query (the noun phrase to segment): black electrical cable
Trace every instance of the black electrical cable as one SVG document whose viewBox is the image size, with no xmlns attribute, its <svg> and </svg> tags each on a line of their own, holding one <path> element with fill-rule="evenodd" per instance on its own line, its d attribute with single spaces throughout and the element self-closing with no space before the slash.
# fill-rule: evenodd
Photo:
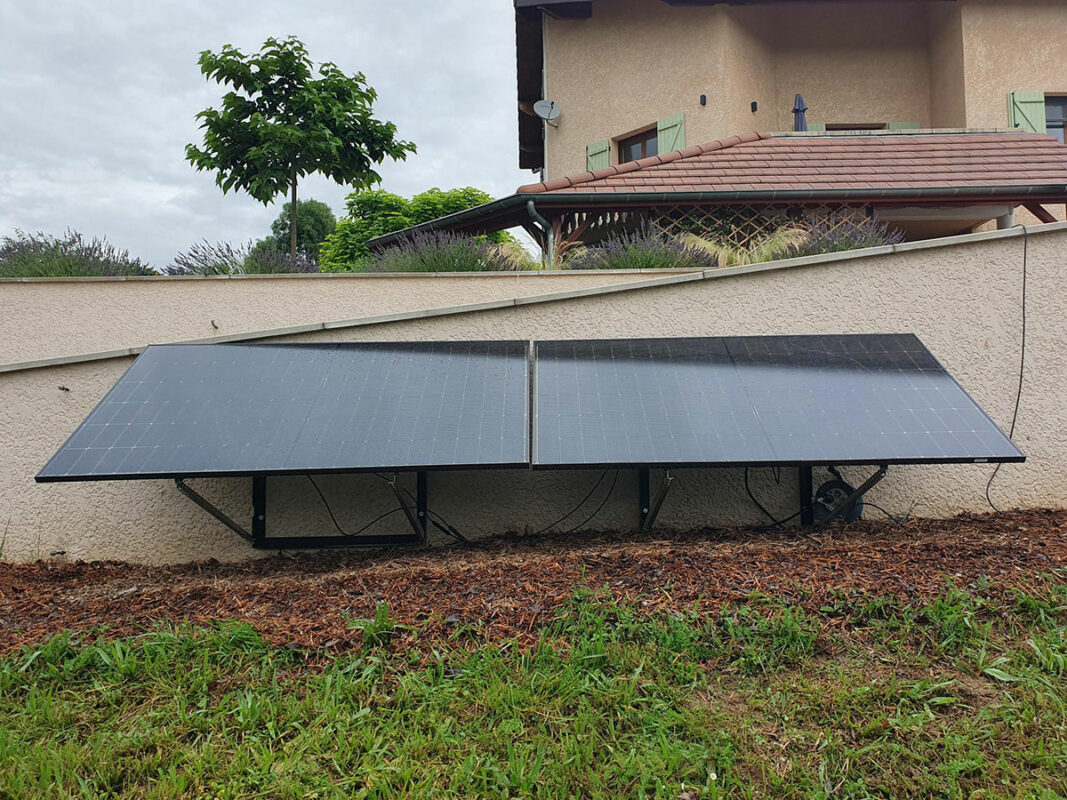
<svg viewBox="0 0 1067 800">
<path fill-rule="evenodd" d="M 462 544 L 470 544 L 469 540 L 445 519 L 439 514 L 431 510 L 427 510 L 432 524 L 444 533 Z"/>
<path fill-rule="evenodd" d="M 462 543 L 469 544 L 469 540 L 464 536 L 440 514 L 432 510 L 426 509 L 431 521 L 436 527 L 444 533 Z M 392 486 L 394 485 L 410 499 L 413 503 L 418 504 L 417 500 L 407 488 L 400 485 L 394 479 L 392 480 L 379 473 L 372 473 L 377 477 Z M 434 516 L 437 521 L 434 521 Z"/>
<path fill-rule="evenodd" d="M 767 532 L 781 528 L 786 523 L 801 515 L 804 511 L 812 507 L 809 505 L 785 518 L 781 520 L 775 520 L 773 525 L 761 526 L 755 529 L 758 532 Z"/>
<path fill-rule="evenodd" d="M 333 511 L 325 495 L 311 474 L 305 476 L 311 483 L 320 497 L 335 528 L 342 536 L 349 537 L 354 537 L 364 532 L 378 522 L 387 517 L 402 510 L 398 508 L 387 511 L 381 514 L 355 531 L 350 533 L 345 531 L 339 524 Z"/>
<path fill-rule="evenodd" d="M 595 510 L 581 522 L 563 533 L 570 533 L 580 529 L 598 515 L 605 505 L 612 494 L 615 488 L 619 474 L 619 470 L 617 468 L 610 486 L 607 492 Z"/>
<path fill-rule="evenodd" d="M 780 526 L 783 522 L 789 520 L 779 521 L 756 499 L 750 488 L 749 481 L 749 467 L 744 468 L 744 487 L 748 496 L 759 509 L 772 523 L 775 527 Z M 792 516 L 798 516 L 796 514 Z"/>
<path fill-rule="evenodd" d="M 1026 311 L 1027 287 L 1028 229 L 1026 225 L 1019 225 L 1022 229 L 1023 235 L 1022 281 L 1021 290 L 1021 327 L 1020 350 L 1018 381 L 1013 413 L 1008 438 L 1013 438 L 1019 410 L 1024 379 L 1026 347 L 1026 335 L 1027 315 Z M 993 502 L 990 495 L 990 490 L 993 482 L 1000 470 L 1002 464 L 998 463 L 994 469 L 987 483 L 985 490 L 985 497 L 990 507 L 997 513 L 1002 512 Z"/>
<path fill-rule="evenodd" d="M 901 527 L 906 527 L 910 517 L 905 517 L 903 521 L 896 516 L 880 506 L 872 502 L 865 500 L 861 501 L 863 505 L 871 507 L 879 511 L 896 524 Z"/>
<path fill-rule="evenodd" d="M 534 533 L 535 536 L 544 533 L 573 515 L 578 512 L 591 497 L 602 482 L 609 469 L 604 469 L 589 491 L 578 504 L 564 515 L 558 519 Z"/>
</svg>

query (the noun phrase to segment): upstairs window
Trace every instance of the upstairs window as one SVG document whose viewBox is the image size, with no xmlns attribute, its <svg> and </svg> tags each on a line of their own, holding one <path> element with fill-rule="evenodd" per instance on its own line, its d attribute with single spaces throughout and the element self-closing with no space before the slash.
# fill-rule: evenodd
<svg viewBox="0 0 1067 800">
<path fill-rule="evenodd" d="M 1046 133 L 1058 139 L 1061 143 L 1065 143 L 1065 122 L 1067 122 L 1067 96 L 1045 96 Z"/>
<path fill-rule="evenodd" d="M 619 140 L 618 145 L 619 154 L 618 163 L 623 163 L 640 159 L 658 154 L 658 130 L 653 128 L 625 139 Z"/>
</svg>

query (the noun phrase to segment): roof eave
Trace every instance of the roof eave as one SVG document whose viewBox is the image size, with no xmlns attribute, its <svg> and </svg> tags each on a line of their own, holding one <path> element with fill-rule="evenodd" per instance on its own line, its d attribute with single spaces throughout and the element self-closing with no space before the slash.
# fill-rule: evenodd
<svg viewBox="0 0 1067 800">
<path fill-rule="evenodd" d="M 796 203 L 807 204 L 878 202 L 895 203 L 914 201 L 954 204 L 980 198 L 994 198 L 1024 202 L 1067 202 L 1067 184 L 1024 184 L 1022 185 L 921 187 L 866 189 L 724 191 L 698 191 L 603 193 L 555 192 L 514 194 L 491 202 L 371 239 L 367 243 L 370 250 L 379 250 L 416 235 L 443 230 L 482 234 L 517 226 L 528 220 L 526 205 L 532 200 L 537 207 L 551 206 L 558 208 L 615 208 L 702 204 Z"/>
</svg>

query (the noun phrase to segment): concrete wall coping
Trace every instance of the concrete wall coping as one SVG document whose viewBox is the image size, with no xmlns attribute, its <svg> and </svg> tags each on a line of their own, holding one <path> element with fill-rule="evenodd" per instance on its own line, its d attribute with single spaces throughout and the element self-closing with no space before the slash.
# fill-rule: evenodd
<svg viewBox="0 0 1067 800">
<path fill-rule="evenodd" d="M 654 288 L 689 282 L 721 279 L 743 275 L 807 267 L 913 251 L 942 249 L 1001 239 L 1067 231 L 1067 221 L 1036 226 L 1017 226 L 1006 229 L 825 254 L 699 271 L 663 273 L 655 270 L 629 271 L 657 275 L 649 279 L 520 297 L 451 306 L 429 308 L 342 320 L 325 321 L 272 329 L 170 342 L 174 344 L 208 344 L 253 341 L 326 330 L 371 326 L 410 320 L 464 314 Z M 5 364 L 0 364 L 0 373 L 10 373 L 70 364 L 130 357 L 140 354 L 148 345 Z M 414 274 L 418 277 L 451 276 L 506 277 L 516 275 L 590 274 L 586 272 L 547 271 L 534 273 L 432 273 Z M 315 276 L 265 275 L 261 276 L 209 276 L 205 279 L 316 277 Z M 156 278 L 44 279 L 50 280 L 157 280 Z M 411 277 L 412 274 L 384 274 L 371 277 Z M 624 271 L 604 271 L 618 274 Z M 365 273 L 351 277 L 366 277 Z"/>
<path fill-rule="evenodd" d="M 627 270 L 527 270 L 501 271 L 381 273 L 293 273 L 214 275 L 172 275 L 73 277 L 0 277 L 0 285 L 22 283 L 45 284 L 131 282 L 145 282 L 157 285 L 165 285 L 173 282 L 226 281 L 355 280 L 382 279 L 396 280 L 473 278 L 515 279 L 519 280 L 546 277 L 572 277 L 602 274 L 677 274 L 679 270 L 631 269 Z"/>
</svg>

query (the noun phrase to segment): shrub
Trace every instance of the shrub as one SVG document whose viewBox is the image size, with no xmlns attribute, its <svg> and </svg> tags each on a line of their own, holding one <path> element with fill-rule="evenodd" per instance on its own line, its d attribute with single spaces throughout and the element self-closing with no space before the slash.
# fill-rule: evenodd
<svg viewBox="0 0 1067 800">
<path fill-rule="evenodd" d="M 171 265 L 165 268 L 164 272 L 169 275 L 223 275 L 246 274 L 313 273 L 318 271 L 317 264 L 304 253 L 298 252 L 295 257 L 271 247 L 250 242 L 236 247 L 228 243 L 211 243 L 206 240 L 193 244 L 188 251 L 178 254 Z"/>
<path fill-rule="evenodd" d="M 132 257 L 128 251 L 119 249 L 102 238 L 95 237 L 87 242 L 81 233 L 69 230 L 60 238 L 42 233 L 29 234 L 17 229 L 14 236 L 0 238 L 0 277 L 92 277 L 152 275 L 157 274 L 139 259 Z"/>
<path fill-rule="evenodd" d="M 357 190 L 346 197 L 346 216 L 339 220 L 333 232 L 320 245 L 319 260 L 322 271 L 361 271 L 374 258 L 366 244 L 370 239 L 492 201 L 491 195 L 472 187 L 464 187 L 450 190 L 430 189 L 409 199 L 383 190 Z M 505 243 L 514 240 L 505 232 L 494 232 L 483 238 L 493 243 Z"/>
<path fill-rule="evenodd" d="M 580 250 L 566 260 L 564 266 L 569 269 L 580 270 L 607 269 L 654 269 L 687 270 L 711 269 L 719 266 L 719 259 L 716 253 L 689 243 L 681 239 L 650 230 L 641 230 L 636 232 L 613 235 L 600 244 Z"/>
<path fill-rule="evenodd" d="M 905 237 L 901 230 L 890 230 L 886 224 L 870 219 L 859 222 L 852 220 L 843 222 L 833 214 L 813 223 L 807 236 L 803 241 L 792 245 L 780 256 L 787 258 L 831 253 L 900 243 Z"/>
<path fill-rule="evenodd" d="M 447 272 L 512 271 L 525 267 L 503 249 L 489 242 L 472 237 L 456 235 L 448 232 L 432 232 L 416 236 L 384 251 L 367 264 L 363 271 L 384 273 L 391 272 Z"/>
</svg>

